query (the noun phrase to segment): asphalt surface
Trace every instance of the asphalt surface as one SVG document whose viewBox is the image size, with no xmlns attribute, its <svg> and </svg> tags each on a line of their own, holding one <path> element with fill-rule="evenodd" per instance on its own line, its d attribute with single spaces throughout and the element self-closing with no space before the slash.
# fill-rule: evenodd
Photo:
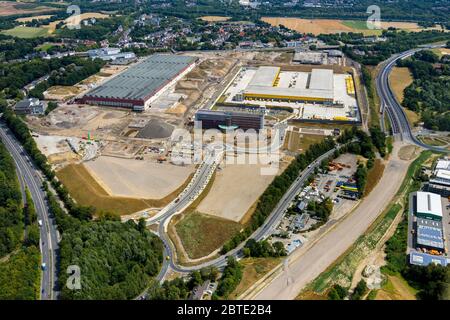
<svg viewBox="0 0 450 320">
<path fill-rule="evenodd" d="M 42 221 L 42 225 L 40 228 L 40 238 L 41 262 L 45 263 L 46 267 L 42 268 L 41 287 L 41 299 L 46 300 L 57 299 L 57 280 L 56 257 L 56 253 L 58 246 L 56 225 L 54 219 L 50 216 L 46 200 L 46 195 L 42 188 L 42 179 L 38 170 L 34 165 L 24 149 L 4 123 L 0 123 L 0 135 L 1 139 L 13 158 L 16 165 L 18 175 L 22 185 L 27 186 L 35 206 L 38 219 Z"/>
<path fill-rule="evenodd" d="M 387 113 L 391 126 L 393 135 L 401 140 L 411 143 L 426 149 L 441 152 L 449 152 L 443 148 L 428 145 L 418 140 L 414 134 L 413 134 L 405 112 L 403 108 L 395 96 L 389 84 L 389 76 L 393 68 L 399 60 L 407 58 L 419 51 L 432 48 L 441 47 L 441 45 L 429 45 L 423 47 L 414 49 L 395 55 L 383 62 L 381 69 L 376 79 L 376 88 L 382 106 L 381 110 L 382 116 L 380 120 L 381 127 L 385 132 L 385 128 L 383 119 L 384 114 Z"/>
<path fill-rule="evenodd" d="M 171 207 L 159 220 L 159 234 L 165 246 L 164 261 L 162 269 L 156 279 L 161 282 L 170 269 L 177 272 L 186 273 L 206 267 L 210 266 L 214 266 L 221 270 L 226 265 L 228 256 L 233 256 L 237 258 L 242 257 L 242 252 L 245 242 L 242 243 L 237 247 L 226 254 L 215 259 L 193 266 L 183 266 L 176 263 L 175 253 L 167 233 L 167 226 L 171 219 L 177 212 L 181 212 L 184 208 L 190 204 L 195 193 L 201 193 L 200 187 L 205 183 L 204 179 L 200 179 L 194 183 L 192 188 L 182 196 L 176 206 Z M 275 208 L 269 216 L 264 224 L 251 235 L 249 239 L 254 239 L 257 241 L 264 239 L 269 236 L 276 227 L 282 218 L 284 213 L 291 204 L 295 197 L 303 187 L 309 176 L 313 173 L 314 169 L 320 165 L 321 161 L 332 155 L 336 149 L 332 149 L 318 158 L 305 169 L 292 184 Z M 215 170 L 209 165 L 206 164 L 203 171 L 212 173 Z"/>
</svg>

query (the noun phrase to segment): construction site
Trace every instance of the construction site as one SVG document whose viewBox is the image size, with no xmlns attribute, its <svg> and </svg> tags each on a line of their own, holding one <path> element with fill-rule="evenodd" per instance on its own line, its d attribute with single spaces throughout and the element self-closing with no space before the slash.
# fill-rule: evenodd
<svg viewBox="0 0 450 320">
<path fill-rule="evenodd" d="M 71 87 L 53 87 L 46 91 L 46 99 L 57 102 L 59 106 L 43 117 L 28 116 L 27 121 L 40 148 L 57 171 L 57 177 L 66 186 L 74 200 L 81 204 L 94 206 L 101 212 L 111 212 L 128 219 L 150 218 L 179 197 L 189 186 L 198 169 L 198 165 L 173 159 L 181 149 L 193 157 L 195 148 L 203 149 L 217 137 L 204 138 L 203 143 L 172 141 L 173 133 L 183 128 L 193 139 L 194 120 L 204 122 L 204 129 L 244 129 L 269 130 L 282 125 L 284 131 L 276 169 L 269 174 L 261 174 L 265 169 L 273 165 L 272 161 L 246 162 L 247 153 L 227 155 L 218 165 L 210 180 L 193 206 L 174 221 L 173 236 L 178 240 L 180 252 L 186 251 L 186 261 L 214 254 L 233 234 L 241 229 L 251 218 L 259 198 L 276 176 L 282 172 L 298 154 L 306 151 L 311 145 L 336 134 L 336 130 L 325 126 L 321 121 L 330 122 L 332 126 L 359 123 L 361 119 L 356 96 L 352 69 L 341 65 L 325 66 L 293 65 L 292 54 L 276 52 L 191 52 L 185 55 L 155 55 L 126 66 L 106 66 L 98 73 Z M 317 183 L 317 189 L 335 199 L 336 215 L 340 216 L 350 209 L 355 201 L 338 197 L 335 190 L 339 181 L 348 182 L 344 177 L 323 176 Z M 157 64 L 161 59 L 170 64 L 170 71 L 167 75 L 163 68 L 158 68 L 157 77 L 148 77 L 149 87 L 142 91 L 133 89 L 133 81 L 141 74 L 140 65 L 146 70 Z M 234 140 L 234 146 L 240 148 L 258 148 L 254 142 Z M 341 175 L 352 175 L 354 160 L 341 162 L 351 162 L 351 170 L 344 166 Z M 197 247 L 199 233 L 203 236 L 205 247 Z M 264 143 L 271 144 L 273 139 L 269 133 Z M 308 121 L 317 122 L 314 128 Z M 212 231 L 203 234 L 205 228 Z M 222 137 L 227 140 L 229 132 Z M 122 86 L 118 92 L 115 86 Z"/>
</svg>

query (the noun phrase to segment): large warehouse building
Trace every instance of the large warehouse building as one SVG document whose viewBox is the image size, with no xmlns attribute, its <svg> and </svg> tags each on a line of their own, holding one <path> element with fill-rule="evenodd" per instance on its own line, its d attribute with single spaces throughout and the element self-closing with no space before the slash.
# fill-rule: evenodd
<svg viewBox="0 0 450 320">
<path fill-rule="evenodd" d="M 149 108 L 151 102 L 155 100 L 166 88 L 172 85 L 186 74 L 194 68 L 197 58 L 186 56 L 156 54 L 135 65 L 101 85 L 88 92 L 79 102 L 89 104 L 119 107 L 130 108 L 136 111 L 143 111 Z"/>
<path fill-rule="evenodd" d="M 295 80 L 286 86 L 280 85 L 280 73 L 281 69 L 278 67 L 272 67 L 267 66 L 263 67 L 259 67 L 255 74 L 243 92 L 243 98 L 250 100 L 254 99 L 286 101 L 312 102 L 327 103 L 333 103 L 333 70 L 329 69 L 312 69 L 309 79 L 309 83 L 305 87 L 296 85 L 297 83 Z"/>
<path fill-rule="evenodd" d="M 415 197 L 415 215 L 420 218 L 435 220 L 440 221 L 442 220 L 443 213 L 440 195 L 434 193 L 418 191 L 413 197 Z"/>
<path fill-rule="evenodd" d="M 227 112 L 219 111 L 203 110 L 199 110 L 195 115 L 195 121 L 201 124 L 202 129 L 207 129 L 216 128 L 225 130 L 228 129 L 241 129 L 245 130 L 252 129 L 258 130 L 263 129 L 264 125 L 264 114 L 262 113 L 255 114 L 240 112 Z"/>
</svg>

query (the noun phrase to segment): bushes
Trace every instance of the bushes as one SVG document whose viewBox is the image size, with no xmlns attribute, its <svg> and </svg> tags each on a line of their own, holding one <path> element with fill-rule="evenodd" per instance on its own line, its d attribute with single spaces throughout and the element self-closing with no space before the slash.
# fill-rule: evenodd
<svg viewBox="0 0 450 320">
<path fill-rule="evenodd" d="M 226 299 L 231 292 L 235 290 L 235 289 L 239 284 L 242 279 L 242 271 L 243 267 L 240 263 L 236 261 L 234 257 L 230 256 L 227 261 L 227 265 L 225 268 L 221 278 L 220 278 L 217 290 L 213 295 L 213 299 L 224 298 Z"/>
<path fill-rule="evenodd" d="M 96 222 L 89 222 L 81 221 L 74 223 L 70 229 L 65 230 L 60 244 L 61 268 L 60 278 L 61 294 L 61 299 L 129 299 L 135 297 L 147 287 L 151 277 L 158 273 L 162 259 L 162 241 L 147 230 L 140 230 L 137 224 L 131 221 L 125 223 L 104 220 Z M 81 290 L 69 290 L 65 285 L 68 275 L 65 271 L 69 265 L 76 265 L 80 267 L 82 279 L 81 284 Z"/>
<path fill-rule="evenodd" d="M 367 181 L 367 168 L 363 165 L 365 164 L 360 163 L 356 171 L 355 176 L 356 183 L 359 195 L 360 195 L 361 198 L 364 194 L 365 188 Z"/>
<path fill-rule="evenodd" d="M 351 296 L 351 300 L 360 300 L 363 298 L 367 291 L 368 290 L 367 285 L 364 279 L 361 279 L 358 283 L 353 292 Z"/>
<path fill-rule="evenodd" d="M 347 297 L 348 293 L 348 290 L 341 286 L 337 284 L 335 284 L 330 290 L 328 293 L 328 299 L 331 300 L 343 300 Z"/>
<path fill-rule="evenodd" d="M 318 157 L 335 147 L 335 143 L 330 137 L 320 143 L 311 145 L 309 149 L 303 154 L 298 155 L 294 161 L 286 168 L 284 172 L 275 178 L 260 197 L 256 208 L 248 225 L 241 233 L 239 233 L 222 246 L 221 254 L 224 254 L 238 246 L 243 241 L 247 238 L 257 229 L 261 226 L 280 200 L 290 186 L 297 177 L 299 173 L 303 170 L 313 161 Z"/>
<path fill-rule="evenodd" d="M 243 252 L 246 257 L 277 257 L 286 256 L 287 254 L 283 244 L 280 242 L 276 242 L 272 244 L 266 240 L 261 241 L 257 242 L 257 241 L 253 239 L 249 239 L 244 247 Z"/>
</svg>

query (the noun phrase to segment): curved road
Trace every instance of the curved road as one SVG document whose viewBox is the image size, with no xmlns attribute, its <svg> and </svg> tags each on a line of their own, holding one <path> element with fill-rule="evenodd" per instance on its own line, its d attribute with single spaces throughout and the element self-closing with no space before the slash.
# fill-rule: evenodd
<svg viewBox="0 0 450 320">
<path fill-rule="evenodd" d="M 46 264 L 45 270 L 42 270 L 41 287 L 41 299 L 46 300 L 57 299 L 57 283 L 56 252 L 58 249 L 58 241 L 56 227 L 53 217 L 50 216 L 46 200 L 46 193 L 41 189 L 42 181 L 38 169 L 34 167 L 31 159 L 26 153 L 22 146 L 16 139 L 4 123 L 0 123 L 0 135 L 1 139 L 13 158 L 16 165 L 18 177 L 28 188 L 35 206 L 38 219 L 42 220 L 42 225 L 40 228 L 40 240 L 41 262 Z"/>
<path fill-rule="evenodd" d="M 426 149 L 441 152 L 449 152 L 446 149 L 434 146 L 427 145 L 416 138 L 412 131 L 405 112 L 393 93 L 389 83 L 389 76 L 393 68 L 396 64 L 398 60 L 404 59 L 419 51 L 426 49 L 441 47 L 441 45 L 429 45 L 423 47 L 409 50 L 393 56 L 384 62 L 383 63 L 380 71 L 376 79 L 376 87 L 379 98 L 380 96 L 382 118 L 380 120 L 381 128 L 385 131 L 383 118 L 386 111 L 391 125 L 393 135 L 398 137 L 402 140 L 409 142 Z"/>
</svg>

